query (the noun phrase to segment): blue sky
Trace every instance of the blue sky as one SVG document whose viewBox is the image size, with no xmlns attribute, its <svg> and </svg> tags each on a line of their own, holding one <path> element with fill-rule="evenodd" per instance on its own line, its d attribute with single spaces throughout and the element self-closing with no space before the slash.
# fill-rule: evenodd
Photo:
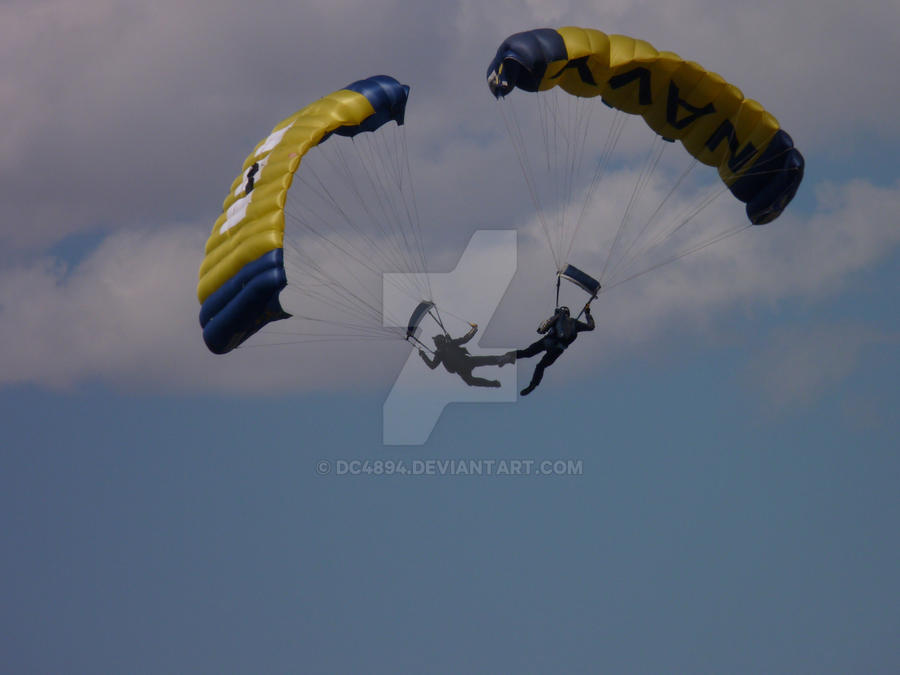
<svg viewBox="0 0 900 675">
<path fill-rule="evenodd" d="M 311 3 L 299 10 L 272 3 L 133 6 L 123 3 L 10 3 L 0 9 L 2 72 L 0 103 L 7 125 L 0 135 L 4 215 L 0 225 L 0 538 L 0 654 L 8 672 L 817 672 L 897 672 L 898 666 L 898 403 L 900 138 L 889 110 L 898 97 L 874 63 L 897 63 L 897 6 L 872 0 L 851 11 L 837 3 L 766 3 L 725 13 L 703 0 L 650 4 L 455 2 L 432 12 L 401 0 L 389 3 Z M 520 189 L 521 175 L 482 77 L 499 41 L 518 29 L 571 24 L 641 36 L 723 73 L 773 110 L 807 157 L 807 175 L 798 197 L 781 219 L 598 300 L 596 332 L 582 336 L 533 395 L 515 402 L 451 404 L 423 446 L 382 446 L 382 407 L 408 355 L 408 347 L 295 346 L 214 357 L 201 344 L 194 287 L 204 241 L 243 156 L 277 121 L 304 103 L 377 69 L 413 86 L 406 134 L 435 271 L 451 270 L 474 230 L 517 228 L 519 268 L 499 308 L 483 332 L 482 348 L 500 350 L 529 341 L 545 307 L 547 254 Z M 578 476 L 337 476 L 338 461 L 580 460 Z M 831 100 L 820 93 L 836 81 L 846 90 Z M 707 211 L 732 217 L 721 199 Z M 518 365 L 519 384 L 529 377 L 531 364 Z"/>
</svg>

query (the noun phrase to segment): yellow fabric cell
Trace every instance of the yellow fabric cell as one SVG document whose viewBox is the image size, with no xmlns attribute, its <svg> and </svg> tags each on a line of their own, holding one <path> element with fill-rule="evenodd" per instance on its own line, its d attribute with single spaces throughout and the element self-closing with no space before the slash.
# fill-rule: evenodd
<svg viewBox="0 0 900 675">
<path fill-rule="evenodd" d="M 739 177 L 747 173 L 754 160 L 769 144 L 779 128 L 778 124 L 774 117 L 769 113 L 756 101 L 749 99 L 745 99 L 736 117 L 736 127 L 738 136 L 743 142 L 742 148 L 750 143 L 758 150 L 743 165 L 737 173 L 733 173 L 726 162 L 718 166 L 719 174 L 723 181 L 730 185 Z"/>
<path fill-rule="evenodd" d="M 651 96 L 653 101 L 666 101 L 669 95 L 669 84 L 684 62 L 676 56 L 669 54 L 661 54 L 654 64 L 654 75 L 651 79 Z M 663 105 L 654 105 L 645 110 L 641 111 L 646 122 L 655 132 L 668 138 L 679 138 L 678 132 L 672 128 L 667 126 L 667 107 Z"/>
<path fill-rule="evenodd" d="M 705 77 L 691 95 L 693 101 L 705 101 L 714 105 L 716 109 L 716 113 L 702 116 L 687 128 L 681 138 L 686 149 L 701 162 L 710 166 L 717 166 L 726 159 L 729 148 L 728 143 L 722 143 L 712 153 L 705 147 L 710 138 L 729 117 L 737 113 L 741 103 L 740 91 L 720 79 L 712 81 Z"/>
<path fill-rule="evenodd" d="M 277 210 L 277 199 L 280 192 L 284 189 L 278 180 L 271 180 L 258 185 L 249 195 L 249 201 L 245 201 L 246 209 L 243 219 L 237 224 L 222 232 L 222 228 L 228 219 L 227 213 L 223 213 L 216 222 L 217 223 L 207 242 L 206 249 L 207 256 L 211 255 L 219 248 L 224 245 L 228 245 L 231 240 L 240 236 L 242 229 L 252 224 L 255 219 L 266 216 L 269 212 Z"/>
<path fill-rule="evenodd" d="M 221 261 L 200 278 L 198 285 L 198 298 L 201 303 L 245 265 L 270 251 L 283 246 L 283 231 L 279 232 L 271 228 L 267 228 L 262 231 L 246 239 L 241 247 L 232 251 Z"/>
<path fill-rule="evenodd" d="M 234 236 L 222 238 L 220 244 L 208 252 L 201 264 L 200 273 L 201 278 L 210 269 L 218 264 L 235 249 L 240 247 L 247 239 L 267 229 L 277 232 L 283 230 L 282 223 L 282 212 L 272 204 L 267 212 L 258 214 L 255 218 L 245 223 Z"/>
<path fill-rule="evenodd" d="M 608 76 L 609 52 L 609 37 L 600 31 L 567 26 L 558 31 L 563 38 L 567 49 L 568 61 L 558 61 L 547 68 L 547 74 L 541 85 L 542 89 L 559 85 L 566 92 L 576 96 L 593 97 L 602 94 L 602 87 L 583 81 L 576 69 L 566 68 L 562 75 L 552 81 L 548 78 L 558 73 L 571 61 L 587 57 L 586 64 L 595 83 L 604 83 Z"/>
</svg>

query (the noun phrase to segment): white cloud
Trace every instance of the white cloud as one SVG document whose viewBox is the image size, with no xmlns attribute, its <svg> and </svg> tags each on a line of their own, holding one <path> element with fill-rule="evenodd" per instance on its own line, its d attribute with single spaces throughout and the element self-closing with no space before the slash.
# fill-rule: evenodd
<svg viewBox="0 0 900 675">
<path fill-rule="evenodd" d="M 47 259 L 2 270 L 0 287 L 0 334 L 4 343 L 2 371 L 5 383 L 36 382 L 49 386 L 66 386 L 81 380 L 96 378 L 118 380 L 136 377 L 150 381 L 160 378 L 173 382 L 185 351 L 180 335 L 188 324 L 191 288 L 184 263 L 201 249 L 201 239 L 174 228 L 151 233 L 125 232 L 108 237 L 93 254 L 73 269 Z"/>
<path fill-rule="evenodd" d="M 81 381 L 99 379 L 126 386 L 171 389 L 230 391 L 388 386 L 408 353 L 406 344 L 362 343 L 313 344 L 243 349 L 222 357 L 212 356 L 204 348 L 197 319 L 196 272 L 208 226 L 121 232 L 110 236 L 87 258 L 71 270 L 48 258 L 0 270 L 0 369 L 3 384 L 26 382 L 47 386 L 64 386 Z M 582 367 L 596 367 L 604 359 L 627 353 L 636 341 L 647 343 L 664 337 L 673 325 L 683 328 L 705 321 L 715 325 L 717 312 L 735 306 L 752 307 L 786 298 L 807 297 L 814 301 L 839 288 L 852 273 L 892 255 L 900 241 L 900 228 L 891 220 L 900 209 L 900 184 L 884 189 L 859 181 L 847 185 L 822 187 L 828 204 L 806 221 L 790 215 L 628 283 L 601 297 L 596 306 L 600 350 L 574 350 Z M 533 327 L 552 306 L 553 266 L 542 240 L 531 227 L 520 235 L 518 275 L 488 330 L 483 346 L 519 344 L 533 336 Z M 585 270 L 595 270 L 602 259 L 585 247 Z"/>
<path fill-rule="evenodd" d="M 2 384 L 29 382 L 49 387 L 67 387 L 82 381 L 103 380 L 129 388 L 231 392 L 272 391 L 287 388 L 355 388 L 375 381 L 383 382 L 385 373 L 402 364 L 406 356 L 405 343 L 386 345 L 379 343 L 319 343 L 237 350 L 226 356 L 213 356 L 204 347 L 197 317 L 200 308 L 196 296 L 197 269 L 202 258 L 204 227 L 194 228 L 162 228 L 150 233 L 129 231 L 112 234 L 89 257 L 73 269 L 46 259 L 0 271 L 0 341 L 5 345 L 0 358 Z"/>
</svg>

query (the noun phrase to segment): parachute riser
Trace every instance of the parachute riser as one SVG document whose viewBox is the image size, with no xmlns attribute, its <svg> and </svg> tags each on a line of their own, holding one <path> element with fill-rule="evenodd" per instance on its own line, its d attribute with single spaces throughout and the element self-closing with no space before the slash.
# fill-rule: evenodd
<svg viewBox="0 0 900 675">
<path fill-rule="evenodd" d="M 430 309 L 428 314 L 432 317 L 441 329 L 443 333 L 446 337 L 450 338 L 449 334 L 441 320 L 439 311 L 436 305 L 434 307 L 433 305 L 434 315 Z"/>
<path fill-rule="evenodd" d="M 433 355 L 435 354 L 435 351 L 424 344 L 418 338 L 414 336 L 409 336 L 404 340 L 408 341 L 413 341 L 419 345 L 422 349 Z"/>
<path fill-rule="evenodd" d="M 589 300 L 581 310 L 576 317 L 576 321 L 580 320 L 581 317 L 584 313 L 589 305 L 598 297 L 600 291 L 598 288 L 598 291 L 592 295 Z"/>
</svg>

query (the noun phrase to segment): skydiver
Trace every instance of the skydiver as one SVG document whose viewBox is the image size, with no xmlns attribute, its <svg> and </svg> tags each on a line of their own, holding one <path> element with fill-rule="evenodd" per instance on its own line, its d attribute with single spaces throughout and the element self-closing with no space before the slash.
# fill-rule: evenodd
<svg viewBox="0 0 900 675">
<path fill-rule="evenodd" d="M 493 387 L 500 387 L 501 383 L 497 380 L 490 380 L 473 376 L 472 371 L 476 367 L 488 365 L 496 365 L 500 366 L 513 362 L 505 355 L 481 356 L 472 356 L 462 345 L 469 341 L 475 334 L 478 328 L 477 324 L 470 324 L 471 328 L 464 336 L 455 339 L 443 334 L 432 337 L 435 344 L 434 358 L 430 359 L 423 350 L 419 349 L 419 354 L 428 367 L 433 370 L 442 363 L 448 372 L 458 374 L 465 383 L 470 386 Z"/>
<path fill-rule="evenodd" d="M 582 322 L 570 316 L 569 307 L 562 306 L 557 309 L 554 315 L 542 322 L 536 331 L 545 335 L 525 349 L 507 352 L 504 357 L 508 363 L 514 362 L 516 358 L 526 358 L 534 356 L 543 351 L 544 355 L 535 368 L 530 384 L 519 393 L 525 397 L 534 390 L 541 381 L 545 368 L 553 364 L 571 343 L 576 339 L 579 332 L 594 330 L 595 324 L 588 301 L 583 310 L 587 322 Z"/>
</svg>

